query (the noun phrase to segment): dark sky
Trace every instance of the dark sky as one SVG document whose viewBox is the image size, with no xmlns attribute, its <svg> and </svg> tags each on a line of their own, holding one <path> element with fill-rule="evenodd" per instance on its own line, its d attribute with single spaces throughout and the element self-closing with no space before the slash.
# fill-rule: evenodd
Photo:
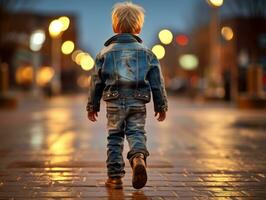
<svg viewBox="0 0 266 200">
<path fill-rule="evenodd" d="M 80 38 L 80 47 L 85 50 L 89 51 L 94 56 L 102 47 L 106 39 L 113 35 L 111 23 L 111 15 L 112 7 L 116 2 L 120 2 L 122 1 L 108 0 L 37 0 L 32 3 L 23 5 L 20 9 L 32 11 L 37 11 L 41 13 L 52 13 L 59 12 L 61 13 L 66 12 L 75 14 L 78 18 L 78 30 Z M 142 5 L 146 11 L 144 27 L 140 35 L 144 41 L 144 42 L 149 48 L 156 40 L 158 31 L 163 28 L 167 28 L 174 31 L 187 32 L 191 26 L 194 15 L 193 14 L 195 6 L 197 6 L 199 2 L 206 3 L 206 0 L 136 0 L 132 2 Z"/>
</svg>

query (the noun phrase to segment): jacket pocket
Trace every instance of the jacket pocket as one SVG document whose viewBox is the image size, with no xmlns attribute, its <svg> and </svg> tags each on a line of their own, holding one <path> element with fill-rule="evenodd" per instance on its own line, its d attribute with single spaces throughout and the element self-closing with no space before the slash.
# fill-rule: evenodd
<svg viewBox="0 0 266 200">
<path fill-rule="evenodd" d="M 140 100 L 142 100 L 147 103 L 150 102 L 150 97 L 151 99 L 150 93 L 146 92 L 136 91 L 134 94 L 134 98 Z"/>
<path fill-rule="evenodd" d="M 104 91 L 103 98 L 104 102 L 105 101 L 117 99 L 119 98 L 119 93 L 116 91 L 106 91 L 105 93 Z"/>
</svg>

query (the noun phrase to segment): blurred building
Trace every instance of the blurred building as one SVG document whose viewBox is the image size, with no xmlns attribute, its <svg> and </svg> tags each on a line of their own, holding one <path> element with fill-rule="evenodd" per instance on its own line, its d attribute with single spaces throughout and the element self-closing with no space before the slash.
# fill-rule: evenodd
<svg viewBox="0 0 266 200">
<path fill-rule="evenodd" d="M 32 73 L 25 74 L 25 81 L 18 83 L 16 76 L 17 71 L 20 67 L 27 66 L 34 66 L 34 52 L 30 50 L 29 43 L 31 35 L 35 30 L 43 30 L 45 33 L 45 41 L 39 52 L 40 58 L 40 67 L 44 66 L 48 66 L 52 67 L 52 39 L 49 34 L 48 28 L 51 21 L 61 16 L 66 16 L 70 19 L 70 23 L 68 29 L 64 31 L 61 37 L 62 42 L 69 40 L 73 41 L 76 46 L 78 46 L 77 30 L 76 17 L 67 13 L 58 13 L 55 15 L 45 15 L 34 13 L 21 12 L 19 13 L 8 13 L 5 21 L 1 22 L 2 27 L 7 27 L 1 39 L 1 55 L 2 61 L 8 64 L 10 73 L 9 74 L 9 78 L 11 87 L 18 87 L 22 86 L 27 89 L 31 87 L 33 79 Z M 72 60 L 70 55 L 61 54 L 61 45 L 58 50 L 60 53 L 60 60 L 62 88 L 62 92 L 70 92 L 77 89 L 77 77 L 82 71 Z"/>
<path fill-rule="evenodd" d="M 240 93 L 247 91 L 247 72 L 248 66 L 252 63 L 260 64 L 263 68 L 265 75 L 266 69 L 266 19 L 260 18 L 234 18 L 232 19 L 228 19 L 221 22 L 219 31 L 220 57 L 219 64 L 220 62 L 220 73 L 222 73 L 225 92 L 225 98 L 230 99 L 232 95 L 237 95 Z M 197 29 L 192 36 L 193 40 L 194 50 L 199 59 L 199 68 L 201 73 L 207 77 L 210 64 L 210 60 L 209 56 L 211 55 L 210 50 L 210 26 L 202 26 Z"/>
</svg>

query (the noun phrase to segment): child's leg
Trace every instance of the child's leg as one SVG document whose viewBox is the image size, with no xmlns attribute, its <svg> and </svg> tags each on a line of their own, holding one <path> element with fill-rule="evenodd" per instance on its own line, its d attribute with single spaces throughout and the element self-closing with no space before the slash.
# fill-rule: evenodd
<svg viewBox="0 0 266 200">
<path fill-rule="evenodd" d="M 124 112 L 117 107 L 116 109 L 115 107 L 109 108 L 107 106 L 107 115 L 108 125 L 107 123 L 108 134 L 107 141 L 108 139 L 107 150 L 107 161 L 106 161 L 108 172 L 108 176 L 111 177 L 123 177 L 125 173 L 124 168 L 125 164 L 124 162 L 122 152 L 123 154 L 124 138 Z"/>
<path fill-rule="evenodd" d="M 142 106 L 130 107 L 129 112 L 126 119 L 126 127 L 125 131 L 129 145 L 130 149 L 127 156 L 130 162 L 131 166 L 133 170 L 132 179 L 132 186 L 137 189 L 144 187 L 147 181 L 146 164 L 146 158 L 149 154 L 146 147 L 146 139 L 144 127 L 145 125 L 146 112 L 145 105 Z"/>
<path fill-rule="evenodd" d="M 149 154 L 146 147 L 146 137 L 145 133 L 146 133 L 144 129 L 146 117 L 146 109 L 144 104 L 143 106 L 129 107 L 129 112 L 126 119 L 126 123 L 125 132 L 129 146 L 130 150 L 128 153 L 127 157 L 129 160 L 131 164 L 134 157 L 140 153 L 144 155 L 145 162 L 146 158 Z"/>
</svg>

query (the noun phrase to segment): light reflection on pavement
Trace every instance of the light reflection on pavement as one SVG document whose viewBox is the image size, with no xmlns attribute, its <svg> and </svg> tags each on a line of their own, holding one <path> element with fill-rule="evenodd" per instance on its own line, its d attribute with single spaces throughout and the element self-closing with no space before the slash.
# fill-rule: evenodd
<svg viewBox="0 0 266 200">
<path fill-rule="evenodd" d="M 148 148 L 151 154 L 148 160 L 149 174 L 149 181 L 142 193 L 135 193 L 131 186 L 131 171 L 127 162 L 126 167 L 127 174 L 124 180 L 124 190 L 119 192 L 105 190 L 104 183 L 106 176 L 105 162 L 106 156 L 106 134 L 105 104 L 101 104 L 101 111 L 97 123 L 87 121 L 85 112 L 86 96 L 68 96 L 40 102 L 27 102 L 21 105 L 18 110 L 0 112 L 1 142 L 0 152 L 1 158 L 0 167 L 0 198 L 23 197 L 95 197 L 112 199 L 114 193 L 122 198 L 133 198 L 146 199 L 150 197 L 183 197 L 232 197 L 244 199 L 249 196 L 260 197 L 265 194 L 266 182 L 266 128 L 261 122 L 266 122 L 266 111 L 241 111 L 229 106 L 218 103 L 203 104 L 171 97 L 169 101 L 169 111 L 165 122 L 160 123 L 153 117 L 154 113 L 152 104 L 148 104 L 148 114 L 146 127 L 148 140 Z M 251 118 L 249 127 L 239 126 L 243 121 Z M 125 157 L 128 150 L 127 144 L 124 151 Z M 53 189 L 46 187 L 51 185 Z"/>
</svg>

